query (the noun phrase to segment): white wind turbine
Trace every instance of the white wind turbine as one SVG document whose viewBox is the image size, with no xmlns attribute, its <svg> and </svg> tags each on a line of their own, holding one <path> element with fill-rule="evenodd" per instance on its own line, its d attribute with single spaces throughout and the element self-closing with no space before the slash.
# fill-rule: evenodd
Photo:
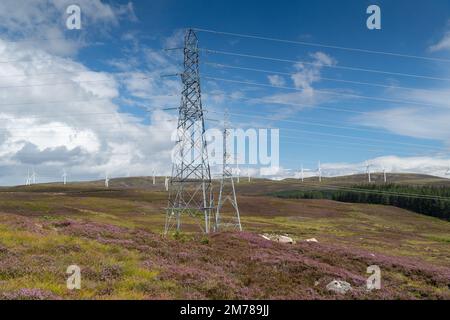
<svg viewBox="0 0 450 320">
<path fill-rule="evenodd" d="M 62 176 L 63 180 L 63 184 L 66 185 L 67 183 L 67 174 L 65 169 L 64 168 Z"/>
<path fill-rule="evenodd" d="M 387 183 L 387 176 L 386 169 L 383 165 L 383 171 L 384 183 Z"/>
<path fill-rule="evenodd" d="M 238 162 L 237 161 L 236 166 L 237 182 L 238 183 L 240 183 L 240 171 Z"/>
<path fill-rule="evenodd" d="M 109 180 L 109 175 L 107 174 L 105 174 L 105 187 L 108 188 L 109 188 L 109 182 L 110 178 Z"/>
<path fill-rule="evenodd" d="M 450 175 L 450 163 L 448 167 L 448 168 L 445 174 L 446 175 Z"/>
<path fill-rule="evenodd" d="M 168 191 L 169 191 L 169 179 L 166 175 L 165 180 L 165 190 Z"/>
<path fill-rule="evenodd" d="M 251 182 L 250 168 L 248 166 L 247 168 L 248 182 Z"/>
<path fill-rule="evenodd" d="M 321 163 L 319 160 L 318 165 L 318 166 L 317 173 L 318 171 L 319 182 L 322 182 L 322 172 Z"/>
<path fill-rule="evenodd" d="M 371 183 L 371 174 L 370 170 L 371 164 L 370 166 L 369 162 L 365 161 L 367 162 L 365 162 L 366 172 L 368 176 L 368 182 Z"/>
<path fill-rule="evenodd" d="M 26 186 L 27 186 L 31 185 L 30 170 L 28 169 L 27 173 L 26 182 Z"/>
<path fill-rule="evenodd" d="M 155 169 L 152 170 L 153 180 L 153 185 L 157 184 L 156 183 L 156 180 Z"/>
<path fill-rule="evenodd" d="M 32 184 L 36 184 L 36 174 L 34 169 L 33 167 L 31 178 L 31 182 Z"/>
<path fill-rule="evenodd" d="M 304 181 L 304 172 L 303 163 L 301 166 L 301 179 L 303 183 Z"/>
</svg>

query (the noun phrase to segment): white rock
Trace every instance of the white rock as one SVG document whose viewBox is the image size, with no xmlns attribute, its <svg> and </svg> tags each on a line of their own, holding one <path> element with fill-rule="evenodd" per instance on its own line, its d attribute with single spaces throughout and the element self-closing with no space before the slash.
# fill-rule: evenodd
<svg viewBox="0 0 450 320">
<path fill-rule="evenodd" d="M 347 282 L 339 280 L 333 280 L 326 286 L 327 290 L 335 292 L 340 294 L 344 294 L 348 292 L 349 290 L 353 290 L 352 289 L 351 285 Z"/>
<path fill-rule="evenodd" d="M 293 244 L 294 242 L 295 241 L 291 238 L 286 236 L 281 235 L 279 236 L 278 237 L 278 242 L 283 243 Z"/>
<path fill-rule="evenodd" d="M 270 241 L 271 239 L 267 236 L 263 234 L 264 235 L 260 235 L 261 237 L 265 239 Z"/>
<path fill-rule="evenodd" d="M 306 242 L 317 242 L 318 244 L 318 240 L 316 238 L 312 238 L 310 239 L 306 239 Z"/>
</svg>

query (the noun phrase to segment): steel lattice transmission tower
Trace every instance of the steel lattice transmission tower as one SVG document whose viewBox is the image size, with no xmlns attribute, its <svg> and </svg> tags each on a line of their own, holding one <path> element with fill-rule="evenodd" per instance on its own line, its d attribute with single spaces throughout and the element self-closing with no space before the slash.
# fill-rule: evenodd
<svg viewBox="0 0 450 320">
<path fill-rule="evenodd" d="M 179 110 L 175 149 L 172 154 L 173 160 L 172 175 L 169 184 L 169 200 L 166 214 L 165 235 L 173 229 L 180 230 L 182 217 L 186 217 L 199 223 L 204 233 L 209 233 L 211 229 L 210 225 L 211 217 L 214 213 L 211 174 L 209 165 L 205 135 L 204 111 L 202 107 L 199 68 L 199 56 L 198 39 L 194 31 L 190 29 L 185 33 L 184 54 L 184 71 L 181 75 L 183 85 L 181 102 Z"/>
<path fill-rule="evenodd" d="M 234 181 L 230 162 L 231 152 L 228 152 L 230 144 L 228 143 L 230 134 L 229 129 L 230 129 L 227 110 L 225 114 L 223 134 L 223 171 L 221 179 L 219 196 L 217 205 L 216 218 L 216 231 L 228 227 L 242 231 L 242 227 L 240 219 L 240 214 L 235 189 Z M 226 219 L 222 211 L 224 206 L 227 201 L 232 205 L 232 214 Z"/>
</svg>

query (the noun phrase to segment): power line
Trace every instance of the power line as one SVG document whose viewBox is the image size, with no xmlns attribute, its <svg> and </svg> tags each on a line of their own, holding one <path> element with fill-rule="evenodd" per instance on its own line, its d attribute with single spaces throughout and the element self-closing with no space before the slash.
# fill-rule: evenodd
<svg viewBox="0 0 450 320">
<path fill-rule="evenodd" d="M 431 61 L 446 62 L 450 62 L 450 59 L 429 57 L 414 55 L 391 52 L 383 51 L 378 51 L 366 49 L 324 44 L 311 42 L 291 40 L 269 37 L 236 33 L 225 32 L 221 31 L 212 30 L 199 28 L 194 29 L 201 32 L 223 35 L 238 37 L 272 41 L 276 42 L 294 44 L 319 47 L 323 48 L 334 49 L 357 52 L 363 53 L 376 54 L 398 57 L 416 59 Z"/>
<path fill-rule="evenodd" d="M 309 143 L 297 142 L 299 137 L 281 135 L 280 138 L 287 139 L 294 139 L 297 141 L 283 141 L 284 144 L 298 145 L 312 147 L 310 146 L 316 147 L 330 149 L 328 148 L 339 149 L 354 150 L 367 152 L 374 153 L 378 154 L 391 152 L 394 154 L 399 154 L 409 156 L 422 156 L 429 155 L 429 153 L 420 154 L 416 153 L 411 153 L 399 151 L 397 147 L 396 151 L 386 150 L 392 147 L 385 147 L 385 149 L 367 149 L 367 147 L 379 147 L 375 145 L 360 144 L 356 144 L 347 142 L 339 142 L 339 144 L 325 145 L 326 144 Z M 353 147 L 349 146 L 344 146 L 348 144 L 349 145 L 359 145 L 365 147 L 364 149 L 362 148 Z M 309 139 L 307 140 L 316 141 L 322 141 L 329 142 L 329 141 L 317 139 Z"/>
<path fill-rule="evenodd" d="M 308 121 L 308 122 L 296 120 L 284 119 L 278 119 L 271 117 L 264 117 L 256 115 L 251 115 L 231 113 L 229 114 L 236 115 L 247 117 L 254 117 L 262 119 L 269 120 L 275 122 L 286 122 L 300 124 L 315 126 L 325 127 L 332 128 L 358 131 L 374 133 L 379 133 L 383 130 L 379 130 L 360 128 L 349 126 L 340 126 L 329 124 L 318 122 L 312 122 Z M 399 135 L 394 133 L 389 132 L 381 132 L 384 134 L 395 135 Z M 308 118 L 302 117 L 302 119 L 314 119 L 312 118 Z M 213 113 L 217 113 L 219 112 L 212 111 L 208 111 Z"/>
<path fill-rule="evenodd" d="M 315 92 L 335 95 L 352 97 L 362 99 L 389 102 L 407 104 L 412 104 L 422 106 L 434 107 L 439 108 L 449 108 L 445 106 L 431 104 L 423 103 L 413 101 L 403 100 L 394 99 L 380 98 L 369 96 L 359 95 L 347 93 L 338 92 L 330 91 L 326 90 L 314 89 Z M 242 84 L 257 86 L 274 88 L 290 90 L 302 92 L 305 90 L 294 87 L 278 86 L 272 85 L 247 81 L 243 81 L 230 79 L 221 78 L 208 76 L 203 76 L 203 78 L 212 80 L 228 82 Z"/>
<path fill-rule="evenodd" d="M 74 81 L 70 82 L 52 83 L 34 84 L 19 85 L 13 86 L 0 86 L 0 89 L 18 88 L 31 87 L 53 86 L 64 85 L 75 85 L 81 83 L 90 83 L 111 82 L 115 82 L 118 80 L 114 79 L 102 79 L 104 80 L 100 80 Z M 155 77 L 138 77 L 133 79 L 137 80 L 140 80 L 155 79 Z"/>
<path fill-rule="evenodd" d="M 364 82 L 348 80 L 343 79 L 331 78 L 320 76 L 320 80 L 335 82 L 354 84 L 361 85 L 379 87 L 391 89 L 417 90 L 426 92 L 435 93 L 433 90 L 409 87 L 398 86 Z M 284 72 L 269 70 L 254 68 L 243 67 L 230 65 L 206 62 L 202 64 L 213 66 L 212 67 L 232 69 L 257 72 L 263 73 L 274 74 L 289 76 L 294 76 L 297 74 L 295 73 Z"/>
<path fill-rule="evenodd" d="M 394 72 L 380 70 L 374 69 L 370 69 L 355 67 L 332 65 L 321 64 L 321 67 L 339 69 L 345 70 L 366 72 L 373 73 L 391 75 L 407 77 L 418 78 L 432 80 L 446 81 L 450 81 L 450 78 L 444 78 L 434 77 L 422 75 L 410 74 Z M 273 61 L 279 62 L 296 63 L 301 63 L 303 64 L 317 66 L 317 63 L 299 60 L 283 59 L 256 55 L 237 53 L 230 52 L 226 51 L 214 50 L 203 48 L 201 50 L 207 53 L 226 55 L 257 59 Z"/>
<path fill-rule="evenodd" d="M 296 131 L 300 132 L 307 133 L 337 137 L 352 139 L 356 139 L 360 140 L 376 142 L 386 143 L 387 141 L 379 139 L 368 138 L 358 137 L 343 135 L 339 135 L 327 133 L 310 131 L 304 130 L 295 129 L 283 128 L 285 130 Z M 230 115 L 256 118 L 270 120 L 274 121 L 273 120 L 272 118 L 254 115 L 248 115 L 240 113 L 229 113 Z M 419 144 L 402 142 L 390 142 L 392 143 L 404 145 L 409 146 L 413 146 L 430 148 L 428 145 Z M 438 149 L 436 148 L 431 148 L 433 149 Z M 213 112 L 215 111 L 211 111 L 209 112 Z M 284 120 L 279 120 L 282 121 Z M 295 120 L 290 120 L 293 121 Z"/>
</svg>

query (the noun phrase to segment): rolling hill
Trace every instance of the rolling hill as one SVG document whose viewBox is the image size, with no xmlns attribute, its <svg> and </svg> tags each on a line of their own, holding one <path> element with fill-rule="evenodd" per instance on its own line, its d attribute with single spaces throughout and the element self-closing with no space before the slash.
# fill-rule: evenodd
<svg viewBox="0 0 450 320">
<path fill-rule="evenodd" d="M 450 223 L 391 206 L 339 202 L 317 199 L 283 199 L 267 195 L 271 192 L 296 189 L 301 182 L 293 180 L 275 181 L 264 180 L 242 181 L 237 185 L 244 233 L 222 231 L 206 236 L 199 233 L 196 225 L 184 224 L 182 233 L 162 237 L 167 199 L 162 177 L 154 187 L 150 178 L 123 178 L 110 180 L 111 189 L 105 189 L 102 181 L 82 183 L 33 185 L 2 189 L 0 193 L 0 299 L 309 299 L 450 299 Z M 82 290 L 69 291 L 66 287 L 67 267 L 74 264 L 81 267 Z M 403 183 L 446 185 L 446 179 L 413 175 L 397 175 L 396 182 Z M 382 289 L 369 291 L 364 286 L 369 275 L 366 269 L 371 265 L 378 265 L 382 273 Z M 326 289 L 326 285 L 333 280 L 347 281 L 353 288 L 346 294 L 338 294 Z M 282 244 L 264 239 L 261 234 L 287 235 L 295 240 L 296 244 Z M 333 178 L 333 184 L 353 184 L 364 176 Z M 306 242 L 313 237 L 318 242 Z"/>
</svg>

